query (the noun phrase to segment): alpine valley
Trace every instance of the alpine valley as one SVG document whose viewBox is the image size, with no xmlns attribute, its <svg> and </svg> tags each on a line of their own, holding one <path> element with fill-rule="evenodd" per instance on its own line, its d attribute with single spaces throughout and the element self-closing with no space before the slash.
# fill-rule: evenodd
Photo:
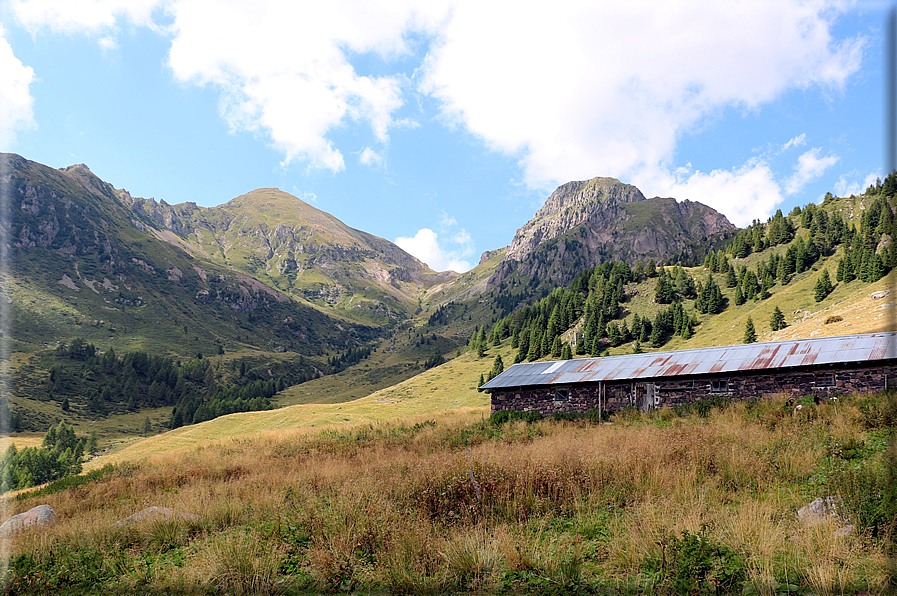
<svg viewBox="0 0 897 596">
<path fill-rule="evenodd" d="M 488 372 L 497 353 L 516 359 L 558 357 L 565 344 L 578 355 L 629 352 L 633 347 L 673 349 L 740 342 L 747 317 L 757 323 L 760 339 L 863 332 L 893 327 L 887 308 L 894 300 L 869 297 L 885 287 L 894 264 L 892 179 L 856 197 L 836 198 L 738 230 L 724 216 L 704 204 L 670 198 L 647 198 L 634 186 L 603 177 L 561 185 L 506 247 L 485 252 L 478 266 L 466 273 L 436 272 L 389 241 L 351 227 L 282 190 L 262 187 L 211 208 L 138 198 L 99 179 L 83 164 L 56 170 L 12 154 L 2 154 L 3 249 L 8 265 L 2 272 L 12 377 L 9 415 L 18 434 L 41 433 L 62 420 L 83 433 L 93 429 L 110 444 L 141 434 L 152 434 L 238 412 L 288 405 L 343 403 L 393 389 L 435 369 L 458 371 L 457 398 L 440 409 L 488 402 L 477 390 L 477 376 Z M 690 330 L 672 329 L 662 341 L 630 334 L 636 320 L 652 320 L 672 302 L 683 304 Z M 700 290 L 718 282 L 726 304 L 710 313 L 700 301 Z M 531 335 L 539 327 L 540 349 L 515 356 L 522 331 Z M 821 269 L 827 269 L 835 287 L 817 303 L 813 290 Z M 775 309 L 783 310 L 788 325 L 773 331 L 766 324 Z M 846 257 L 854 279 L 835 281 L 839 262 Z M 664 298 L 656 293 L 668 277 L 674 293 Z M 754 285 L 758 287 L 749 300 L 736 300 Z M 631 335 L 608 336 L 608 325 Z"/>
</svg>

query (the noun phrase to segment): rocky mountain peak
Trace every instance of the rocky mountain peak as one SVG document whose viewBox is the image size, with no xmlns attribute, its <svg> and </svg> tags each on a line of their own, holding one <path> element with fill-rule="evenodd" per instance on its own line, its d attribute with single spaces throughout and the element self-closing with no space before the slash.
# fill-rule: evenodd
<svg viewBox="0 0 897 596">
<path fill-rule="evenodd" d="M 589 180 L 569 182 L 557 188 L 548 198 L 543 206 L 528 223 L 517 231 L 506 258 L 520 261 L 525 259 L 540 243 L 553 238 L 585 222 L 592 220 L 599 214 L 604 212 L 611 213 L 617 205 L 645 200 L 644 196 L 638 188 L 610 177 L 597 177 Z"/>
</svg>

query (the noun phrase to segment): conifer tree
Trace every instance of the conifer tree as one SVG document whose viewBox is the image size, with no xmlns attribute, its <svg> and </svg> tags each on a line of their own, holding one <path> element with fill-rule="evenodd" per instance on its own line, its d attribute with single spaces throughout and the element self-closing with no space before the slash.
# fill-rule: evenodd
<svg viewBox="0 0 897 596">
<path fill-rule="evenodd" d="M 477 389 L 478 393 L 483 391 L 482 386 L 485 382 L 483 374 L 481 373 L 478 380 Z"/>
<path fill-rule="evenodd" d="M 770 322 L 770 327 L 772 331 L 777 331 L 785 328 L 787 325 L 784 315 L 781 310 L 777 305 L 772 314 Z"/>
<path fill-rule="evenodd" d="M 504 366 L 503 361 L 501 355 L 496 355 L 495 360 L 494 358 L 493 366 L 491 370 L 491 378 L 496 377 L 504 371 Z"/>
<path fill-rule="evenodd" d="M 817 280 L 814 291 L 814 297 L 816 302 L 820 302 L 826 298 L 834 289 L 827 270 L 823 269 L 822 273 Z"/>
<path fill-rule="evenodd" d="M 556 335 L 552 343 L 551 348 L 551 353 L 552 357 L 557 358 L 561 357 L 562 345 L 561 337 Z"/>
<path fill-rule="evenodd" d="M 569 344 L 565 343 L 564 342 L 560 358 L 563 360 L 573 360 L 573 355 L 572 350 Z"/>
<path fill-rule="evenodd" d="M 751 317 L 749 316 L 746 323 L 744 332 L 743 343 L 747 344 L 756 342 L 757 338 L 753 322 Z"/>
<path fill-rule="evenodd" d="M 737 285 L 737 278 L 735 272 L 734 266 L 731 264 L 729 264 L 726 274 L 726 286 L 731 289 Z"/>
</svg>

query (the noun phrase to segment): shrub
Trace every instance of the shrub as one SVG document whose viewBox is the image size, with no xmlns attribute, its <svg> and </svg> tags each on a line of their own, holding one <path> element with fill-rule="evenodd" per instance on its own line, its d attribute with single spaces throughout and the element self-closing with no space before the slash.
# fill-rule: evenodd
<svg viewBox="0 0 897 596">
<path fill-rule="evenodd" d="M 650 556 L 644 561 L 643 569 L 654 576 L 656 586 L 678 594 L 700 593 L 731 592 L 741 584 L 746 577 L 743 558 L 726 546 L 713 541 L 707 534 L 707 526 L 703 525 L 698 535 L 683 531 L 681 537 L 664 534 L 659 542 L 660 554 Z"/>
<path fill-rule="evenodd" d="M 519 420 L 523 420 L 529 423 L 537 422 L 543 418 L 540 413 L 536 411 L 531 411 L 525 412 L 513 410 L 501 410 L 494 413 L 490 416 L 490 423 L 494 426 L 498 426 L 504 423 Z"/>
</svg>

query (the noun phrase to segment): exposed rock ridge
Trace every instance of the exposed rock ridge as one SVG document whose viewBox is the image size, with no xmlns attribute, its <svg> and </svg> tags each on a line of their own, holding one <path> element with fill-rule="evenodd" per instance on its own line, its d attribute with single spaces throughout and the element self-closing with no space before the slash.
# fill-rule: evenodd
<svg viewBox="0 0 897 596">
<path fill-rule="evenodd" d="M 554 191 L 531 221 L 518 230 L 511 247 L 488 283 L 489 287 L 503 286 L 506 279 L 512 276 L 535 279 L 555 285 L 567 284 L 580 271 L 609 260 L 621 260 L 633 264 L 637 259 L 670 262 L 692 262 L 700 259 L 736 229 L 725 217 L 707 205 L 690 201 L 656 197 L 648 200 L 636 187 L 611 178 L 595 178 L 590 180 L 564 184 Z"/>
<path fill-rule="evenodd" d="M 518 230 L 505 258 L 518 261 L 525 260 L 540 243 L 554 238 L 582 223 L 589 222 L 599 223 L 612 218 L 616 212 L 615 207 L 620 204 L 645 200 L 644 196 L 638 188 L 615 179 L 604 177 L 597 177 L 590 180 L 570 182 L 558 187 L 548 198 L 543 206 L 527 224 Z"/>
</svg>

